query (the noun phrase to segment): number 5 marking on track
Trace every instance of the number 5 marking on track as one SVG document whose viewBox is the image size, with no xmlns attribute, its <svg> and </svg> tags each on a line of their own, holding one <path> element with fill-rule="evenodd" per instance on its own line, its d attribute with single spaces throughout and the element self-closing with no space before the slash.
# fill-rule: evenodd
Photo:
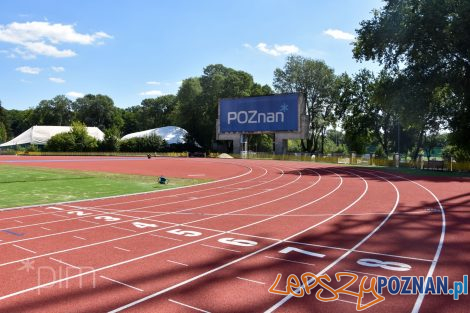
<svg viewBox="0 0 470 313">
<path fill-rule="evenodd" d="M 315 253 L 310 251 L 304 250 L 294 247 L 287 247 L 282 250 L 279 251 L 279 253 L 287 254 L 288 253 L 292 251 L 299 252 L 299 253 L 315 257 L 322 258 L 326 256 L 323 254 Z"/>
<path fill-rule="evenodd" d="M 396 271 L 409 271 L 411 268 L 411 266 L 407 264 L 403 263 L 387 261 L 383 261 L 376 259 L 370 259 L 364 258 L 366 259 L 360 259 L 356 262 L 362 266 L 375 267 L 379 267 L 387 270 Z"/>
</svg>

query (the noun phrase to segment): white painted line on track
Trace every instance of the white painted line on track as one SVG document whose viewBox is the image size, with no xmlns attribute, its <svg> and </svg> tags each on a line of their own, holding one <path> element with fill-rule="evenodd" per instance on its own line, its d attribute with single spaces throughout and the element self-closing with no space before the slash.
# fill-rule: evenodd
<svg viewBox="0 0 470 313">
<path fill-rule="evenodd" d="M 169 301 L 176 304 L 192 309 L 197 311 L 206 313 L 210 313 L 211 312 L 198 308 L 183 303 L 170 299 L 167 300 Z"/>
<path fill-rule="evenodd" d="M 346 272 L 351 272 L 363 274 L 368 275 L 379 276 L 388 277 L 390 276 L 380 274 L 376 274 L 370 273 L 359 271 L 347 269 L 344 269 L 346 270 L 342 270 Z"/>
<path fill-rule="evenodd" d="M 168 262 L 173 263 L 187 267 L 189 267 L 189 265 L 187 264 L 181 263 L 176 261 L 170 260 L 165 260 Z"/>
<path fill-rule="evenodd" d="M 101 278 L 108 280 L 121 285 L 131 288 L 138 291 L 143 292 L 144 290 L 128 284 L 124 283 L 120 281 L 115 280 L 105 276 L 100 275 Z"/>
<path fill-rule="evenodd" d="M 287 262 L 295 263 L 300 264 L 312 266 L 316 266 L 315 264 L 303 262 L 290 260 L 288 259 L 281 258 L 269 256 L 265 256 L 266 258 L 279 260 Z"/>
<path fill-rule="evenodd" d="M 94 224 L 101 225 L 100 223 L 92 221 L 84 220 L 78 220 L 81 222 L 85 222 Z"/>
<path fill-rule="evenodd" d="M 75 238 L 82 240 L 87 240 L 87 239 L 82 237 L 76 236 L 72 236 Z"/>
<path fill-rule="evenodd" d="M 81 269 L 80 267 L 70 264 L 61 260 L 56 259 L 51 257 L 48 258 L 54 261 L 70 267 L 77 269 Z"/>
<path fill-rule="evenodd" d="M 241 277 L 235 277 L 238 279 L 251 282 L 258 284 L 265 285 L 265 283 L 263 282 L 258 281 L 254 280 Z"/>
<path fill-rule="evenodd" d="M 24 222 L 17 220 L 13 220 L 16 222 L 22 224 L 24 224 Z"/>
<path fill-rule="evenodd" d="M 12 244 L 12 246 L 13 246 L 20 249 L 36 254 L 37 252 L 34 251 L 23 247 L 15 244 Z"/>
<path fill-rule="evenodd" d="M 51 231 L 51 229 L 44 227 L 39 227 L 44 230 Z"/>
<path fill-rule="evenodd" d="M 215 249 L 224 250 L 234 252 L 241 253 L 241 251 L 232 249 L 225 248 L 209 245 L 205 244 L 201 244 L 201 246 L 203 246 Z"/>
<path fill-rule="evenodd" d="M 182 241 L 181 239 L 173 238 L 160 235 L 154 234 L 148 234 L 151 236 L 156 237 L 163 238 L 176 241 Z"/>
<path fill-rule="evenodd" d="M 137 231 L 130 229 L 120 227 L 116 226 L 109 226 L 116 229 L 124 230 L 136 233 Z"/>
<path fill-rule="evenodd" d="M 132 251 L 130 250 L 123 248 L 115 246 L 113 248 L 124 251 L 128 252 Z"/>
<path fill-rule="evenodd" d="M 321 271 L 316 274 L 316 276 L 322 275 L 330 269 L 357 249 L 361 245 L 377 232 L 389 219 L 393 214 L 398 206 L 400 195 L 399 191 L 395 185 L 387 179 L 377 175 L 373 175 L 387 181 L 394 187 L 396 194 L 396 200 L 394 206 L 390 212 L 379 225 L 360 241 L 353 247 L 349 249 L 343 254 L 334 261 L 327 266 Z M 272 313 L 292 298 L 292 294 L 289 294 L 276 303 L 264 312 L 267 313 Z M 296 292 L 299 292 L 300 288 L 304 288 L 304 283 L 298 289 L 297 287 Z M 306 282 L 309 284 L 314 280 L 310 279 Z M 352 174 L 357 176 L 356 174 L 352 173 Z"/>
<path fill-rule="evenodd" d="M 54 281 L 41 285 L 18 291 L 8 295 L 0 296 L 0 300 L 12 297 L 20 294 L 52 285 L 56 283 L 79 277 L 99 271 L 130 263 L 131 262 L 142 259 L 169 251 L 184 247 L 212 238 L 228 233 L 228 231 L 220 233 L 174 247 L 169 248 L 157 251 L 152 253 L 109 265 L 96 269 L 92 270 L 76 275 Z M 116 312 L 146 300 L 190 282 L 238 262 L 273 247 L 279 243 L 276 243 L 269 246 L 251 253 L 250 254 L 240 258 L 214 269 L 182 282 L 167 288 L 159 292 L 138 300 L 123 307 L 117 309 L 112 312 Z M 342 185 L 343 181 L 342 177 L 333 172 L 331 172 L 340 178 L 340 182 L 336 188 L 319 198 L 279 215 L 287 214 L 316 202 L 332 194 Z M 349 208 L 362 198 L 367 190 L 367 187 L 363 194 L 346 208 L 343 211 Z M 321 224 L 321 222 L 292 236 L 296 236 L 313 228 Z M 231 230 L 233 231 L 254 225 L 263 221 L 261 221 L 250 224 Z M 320 181 L 321 177 L 319 174 L 319 179 L 313 184 L 309 188 L 313 186 Z M 121 236 L 121 238 L 110 240 L 111 241 L 123 239 Z M 299 192 L 300 191 L 290 194 L 290 196 Z M 67 249 L 67 251 L 75 250 L 73 249 Z M 11 263 L 15 263 L 19 261 L 9 262 Z M 275 200 L 272 200 L 267 203 L 273 202 Z M 291 237 L 286 238 L 290 239 Z M 61 251 L 65 252 L 66 250 Z"/>
</svg>

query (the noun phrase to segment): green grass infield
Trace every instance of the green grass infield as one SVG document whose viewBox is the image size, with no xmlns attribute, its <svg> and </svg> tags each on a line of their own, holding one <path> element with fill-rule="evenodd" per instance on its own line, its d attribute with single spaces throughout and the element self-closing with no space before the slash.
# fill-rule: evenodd
<svg viewBox="0 0 470 313">
<path fill-rule="evenodd" d="M 0 209 L 22 206 L 70 201 L 145 192 L 191 185 L 209 181 L 207 180 L 193 179 L 169 178 L 169 184 L 158 184 L 157 177 L 96 172 L 74 171 L 69 170 L 11 166 L 7 165 L 0 165 Z"/>
</svg>

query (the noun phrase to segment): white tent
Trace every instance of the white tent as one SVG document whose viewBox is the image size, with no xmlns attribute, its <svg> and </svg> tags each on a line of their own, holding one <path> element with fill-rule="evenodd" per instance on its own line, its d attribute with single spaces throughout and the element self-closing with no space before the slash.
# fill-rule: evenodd
<svg viewBox="0 0 470 313">
<path fill-rule="evenodd" d="M 7 142 L 0 145 L 0 147 L 7 147 L 11 146 L 31 144 L 38 145 L 45 145 L 50 138 L 55 135 L 61 133 L 69 132 L 72 128 L 69 126 L 34 126 L 32 127 L 13 139 Z M 98 140 L 104 140 L 104 134 L 99 128 L 95 127 L 87 127 L 88 134 Z"/>
<path fill-rule="evenodd" d="M 133 138 L 139 138 L 148 137 L 154 135 L 160 136 L 169 144 L 186 143 L 186 136 L 188 132 L 184 129 L 176 126 L 167 126 L 165 127 L 157 128 L 128 134 L 121 138 L 121 140 L 125 140 Z"/>
</svg>

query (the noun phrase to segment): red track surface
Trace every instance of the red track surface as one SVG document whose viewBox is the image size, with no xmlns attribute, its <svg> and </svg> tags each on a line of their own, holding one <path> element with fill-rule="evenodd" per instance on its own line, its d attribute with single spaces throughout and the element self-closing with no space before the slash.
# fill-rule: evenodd
<svg viewBox="0 0 470 313">
<path fill-rule="evenodd" d="M 334 274 L 341 271 L 356 272 L 361 279 L 363 275 L 403 276 L 449 275 L 449 282 L 459 281 L 467 274 L 470 257 L 468 246 L 470 218 L 470 181 L 465 179 L 420 178 L 411 180 L 382 172 L 312 163 L 229 160 L 179 159 L 53 158 L 4 158 L 0 161 L 32 161 L 15 165 L 38 166 L 186 177 L 190 175 L 220 179 L 208 184 L 144 194 L 5 211 L 0 213 L 0 312 L 7 312 L 171 312 L 264 312 L 355 312 L 356 298 L 342 294 L 339 301 L 321 302 L 312 295 L 292 299 L 267 292 L 279 272 L 283 278 L 277 289 L 283 289 L 287 275 L 308 272 Z M 394 295 L 385 294 L 386 300 L 366 310 L 372 312 L 465 312 L 469 304 L 468 295 L 455 302 L 450 295 Z M 393 270 L 396 264 L 389 269 L 375 266 L 362 259 L 374 259 L 378 262 L 398 262 L 411 269 L 406 272 Z M 281 253 L 290 247 L 318 254 L 310 255 L 296 251 Z M 349 289 L 359 288 L 357 283 Z"/>
</svg>

